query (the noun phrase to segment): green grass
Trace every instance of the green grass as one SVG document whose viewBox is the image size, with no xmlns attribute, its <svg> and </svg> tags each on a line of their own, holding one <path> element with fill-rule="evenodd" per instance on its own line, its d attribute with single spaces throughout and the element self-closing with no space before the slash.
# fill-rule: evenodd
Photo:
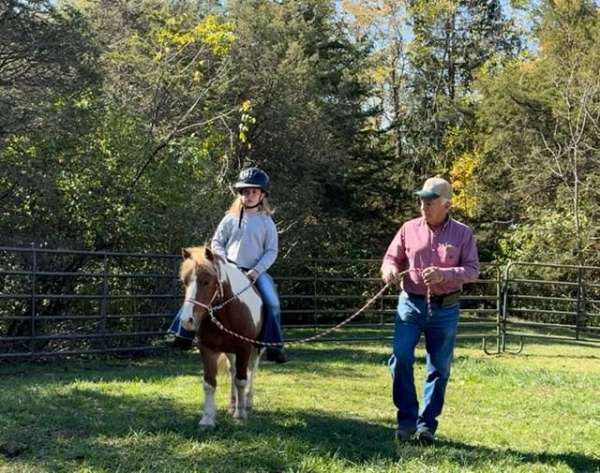
<svg viewBox="0 0 600 473">
<path fill-rule="evenodd" d="M 263 364 L 256 380 L 256 410 L 245 425 L 238 424 L 225 414 L 228 384 L 223 375 L 218 393 L 219 425 L 215 431 L 202 433 L 196 429 L 202 400 L 198 354 L 180 354 L 133 361 L 118 360 L 57 362 L 45 364 L 13 364 L 0 366 L 0 472 L 358 472 L 600 472 L 600 348 L 528 343 L 522 355 L 485 356 L 477 346 L 464 343 L 458 346 L 444 412 L 440 419 L 439 444 L 431 448 L 410 444 L 396 448 L 392 440 L 395 414 L 390 395 L 391 382 L 386 365 L 389 343 L 380 343 L 307 345 L 290 350 L 292 361 L 286 365 Z M 423 351 L 419 348 L 416 375 L 420 391 L 423 377 Z"/>
</svg>

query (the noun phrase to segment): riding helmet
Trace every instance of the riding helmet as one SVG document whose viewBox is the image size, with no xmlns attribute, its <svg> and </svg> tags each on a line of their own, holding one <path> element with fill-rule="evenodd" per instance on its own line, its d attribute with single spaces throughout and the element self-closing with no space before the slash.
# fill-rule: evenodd
<svg viewBox="0 0 600 473">
<path fill-rule="evenodd" d="M 239 192 L 243 189 L 253 187 L 260 188 L 263 192 L 268 193 L 268 189 L 270 181 L 268 174 L 264 171 L 257 167 L 252 167 L 241 170 L 237 181 L 232 187 Z"/>
</svg>

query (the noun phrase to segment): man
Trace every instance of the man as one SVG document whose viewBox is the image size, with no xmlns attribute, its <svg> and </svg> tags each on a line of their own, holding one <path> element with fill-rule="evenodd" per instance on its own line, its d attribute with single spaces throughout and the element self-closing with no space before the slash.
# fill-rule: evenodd
<svg viewBox="0 0 600 473">
<path fill-rule="evenodd" d="M 402 271 L 409 270 L 402 277 L 402 290 L 398 303 L 392 356 L 389 363 L 393 379 L 393 400 L 397 410 L 396 441 L 410 440 L 416 433 L 416 439 L 425 444 L 433 444 L 438 423 L 437 418 L 442 412 L 446 387 L 449 378 L 459 314 L 459 297 L 463 284 L 477 279 L 479 272 L 478 254 L 472 231 L 469 227 L 450 218 L 452 188 L 447 181 L 438 177 L 433 177 L 425 181 L 422 189 L 415 192 L 420 198 L 422 216 L 404 223 L 390 244 L 384 257 L 381 269 L 383 279 L 386 283 L 395 279 Z M 423 404 L 420 411 L 415 388 L 413 370 L 415 348 L 423 332 L 427 354 L 427 375 L 424 388 Z"/>
</svg>

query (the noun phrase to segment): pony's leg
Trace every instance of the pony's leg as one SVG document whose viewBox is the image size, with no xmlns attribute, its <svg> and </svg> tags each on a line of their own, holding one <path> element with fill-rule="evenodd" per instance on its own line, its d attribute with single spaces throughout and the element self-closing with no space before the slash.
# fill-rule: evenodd
<svg viewBox="0 0 600 473">
<path fill-rule="evenodd" d="M 204 388 L 205 398 L 204 408 L 201 419 L 199 422 L 199 426 L 203 428 L 213 428 L 216 424 L 216 415 L 215 392 L 217 383 L 216 379 L 217 373 L 217 362 L 219 354 L 201 346 L 201 352 L 204 369 L 204 380 L 203 384 Z"/>
<path fill-rule="evenodd" d="M 265 349 L 264 348 L 259 350 L 253 349 L 250 358 L 248 365 L 248 383 L 246 389 L 246 410 L 248 414 L 252 411 L 253 407 L 253 394 L 254 380 L 256 373 L 257 373 L 261 355 Z"/>
<path fill-rule="evenodd" d="M 248 382 L 247 377 L 248 363 L 252 349 L 251 348 L 236 354 L 235 364 L 236 374 L 234 379 L 236 395 L 236 402 L 233 415 L 234 419 L 240 419 L 244 420 L 247 418 L 246 399 L 246 390 Z"/>
<path fill-rule="evenodd" d="M 233 415 L 235 411 L 236 401 L 237 397 L 235 385 L 235 377 L 236 373 L 235 358 L 236 360 L 235 354 L 227 353 L 226 356 L 228 360 L 229 364 L 229 370 L 231 379 L 230 388 L 230 402 L 228 410 L 229 414 Z"/>
</svg>

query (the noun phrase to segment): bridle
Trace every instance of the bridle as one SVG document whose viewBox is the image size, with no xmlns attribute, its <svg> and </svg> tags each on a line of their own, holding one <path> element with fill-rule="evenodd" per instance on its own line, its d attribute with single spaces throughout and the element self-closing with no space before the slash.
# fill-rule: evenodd
<svg viewBox="0 0 600 473">
<path fill-rule="evenodd" d="M 218 284 L 213 295 L 207 304 L 191 299 L 185 299 L 183 303 L 187 302 L 205 309 L 213 321 L 214 323 L 214 312 L 218 311 L 239 297 L 244 292 L 253 286 L 254 282 L 251 281 L 248 285 L 227 299 L 225 299 L 223 284 L 220 274 L 219 265 L 216 261 L 214 265 Z M 214 305 L 214 303 L 218 295 L 220 295 L 221 303 Z"/>
</svg>

